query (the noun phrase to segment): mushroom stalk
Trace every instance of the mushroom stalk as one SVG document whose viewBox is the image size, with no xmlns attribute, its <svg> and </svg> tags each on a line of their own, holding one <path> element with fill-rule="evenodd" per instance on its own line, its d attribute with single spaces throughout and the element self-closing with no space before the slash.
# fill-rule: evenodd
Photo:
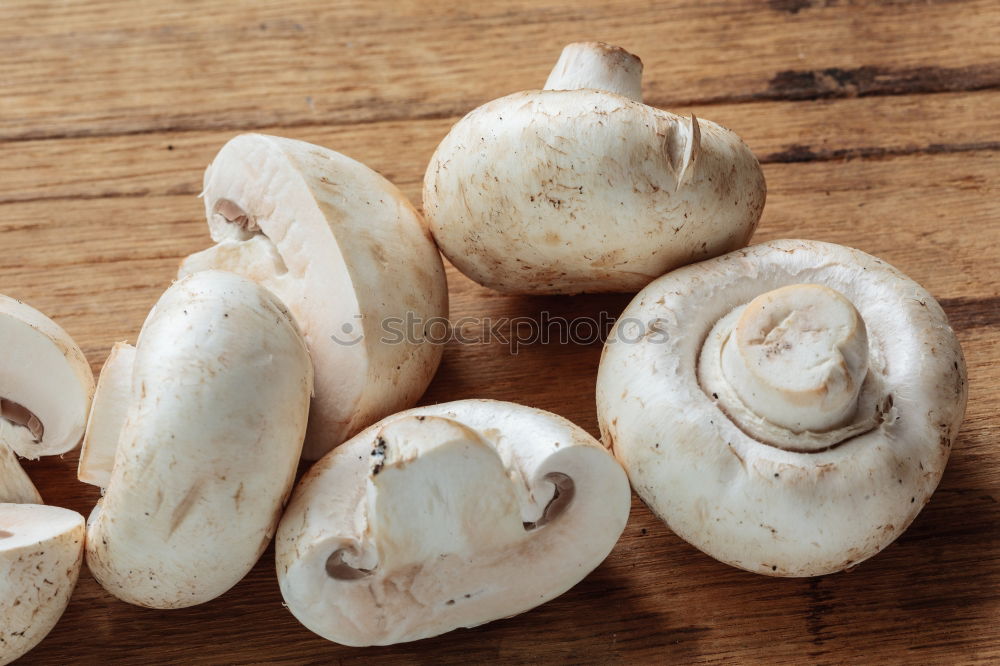
<svg viewBox="0 0 1000 666">
<path fill-rule="evenodd" d="M 855 414 L 862 385 L 868 370 L 868 342 L 864 321 L 852 303 L 836 290 L 818 284 L 795 284 L 764 293 L 747 304 L 723 346 L 721 360 L 723 374 L 742 402 L 754 413 L 776 425 L 798 432 L 807 430 L 821 432 L 845 425 Z"/>
<path fill-rule="evenodd" d="M 22 468 L 13 452 L 8 446 L 6 434 L 11 429 L 17 427 L 0 418 L 0 503 L 31 504 L 42 504 L 42 498 L 28 476 Z"/>
<path fill-rule="evenodd" d="M 618 94 L 638 102 L 642 102 L 641 81 L 643 66 L 641 61 L 638 57 L 619 47 L 599 42 L 580 42 L 570 44 L 565 47 L 544 86 L 544 90 L 562 90 L 595 89 Z"/>
</svg>

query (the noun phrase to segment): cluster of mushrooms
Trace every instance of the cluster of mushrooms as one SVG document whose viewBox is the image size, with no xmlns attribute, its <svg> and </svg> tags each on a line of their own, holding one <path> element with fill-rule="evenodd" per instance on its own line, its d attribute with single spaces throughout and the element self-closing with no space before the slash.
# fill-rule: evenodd
<svg viewBox="0 0 1000 666">
<path fill-rule="evenodd" d="M 102 587 L 125 602 L 157 609 L 184 608 L 216 598 L 241 580 L 274 538 L 278 581 L 288 609 L 308 628 L 331 641 L 356 647 L 412 641 L 522 613 L 568 590 L 606 559 L 627 524 L 632 489 L 677 535 L 721 562 L 771 576 L 816 576 L 847 569 L 881 551 L 908 527 L 939 482 L 964 413 L 967 394 L 963 354 L 941 308 L 928 292 L 889 265 L 856 249 L 790 239 L 746 247 L 764 208 L 765 182 L 756 158 L 736 134 L 714 123 L 664 112 L 641 103 L 639 59 L 617 47 L 585 42 L 566 46 L 543 90 L 516 93 L 480 107 L 455 124 L 433 155 L 424 179 L 424 219 L 396 187 L 366 166 L 320 146 L 271 136 L 239 135 L 224 146 L 205 173 L 203 198 L 213 246 L 184 260 L 177 280 L 154 305 L 134 345 L 115 345 L 96 384 L 82 351 L 58 325 L 24 303 L 0 297 L 0 625 L 0 664 L 12 661 L 42 640 L 66 608 L 84 559 Z M 606 342 L 596 387 L 602 442 L 555 414 L 511 403 L 472 399 L 412 409 L 434 375 L 443 350 L 428 340 L 380 341 L 379 324 L 391 317 L 447 317 L 447 286 L 439 249 L 461 271 L 486 287 L 523 295 L 639 290 Z M 103 490 L 88 521 L 72 511 L 46 506 L 16 459 L 66 453 L 82 441 L 78 479 Z M 292 491 L 299 459 L 318 461 Z M 351 345 L 339 333 L 359 330 Z"/>
</svg>

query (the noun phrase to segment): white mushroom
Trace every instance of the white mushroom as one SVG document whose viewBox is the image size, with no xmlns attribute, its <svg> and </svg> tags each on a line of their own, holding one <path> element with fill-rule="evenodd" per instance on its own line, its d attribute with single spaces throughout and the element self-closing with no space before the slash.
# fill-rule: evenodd
<svg viewBox="0 0 1000 666">
<path fill-rule="evenodd" d="M 415 640 L 521 613 L 556 597 L 580 581 L 609 554 L 625 526 L 631 504 L 627 476 L 611 456 L 582 429 L 551 413 L 505 402 L 468 400 L 409 410 L 370 427 L 317 463 L 297 488 L 277 532 L 276 555 L 279 582 L 287 607 L 307 628 L 332 641 L 348 645 L 383 645 Z"/>
<path fill-rule="evenodd" d="M 443 253 L 467 276 L 493 289 L 519 293 L 558 293 L 635 291 L 672 268 L 742 247 L 749 241 L 761 214 L 767 190 L 757 160 L 736 134 L 714 123 L 676 115 L 644 105 L 641 96 L 642 65 L 638 58 L 622 49 L 598 43 L 576 43 L 565 48 L 543 89 L 516 93 L 480 106 L 456 123 L 432 156 L 424 181 L 424 211 L 433 234 Z"/>
<path fill-rule="evenodd" d="M 881 551 L 906 529 L 930 497 L 939 482 L 964 413 L 967 396 L 965 363 L 958 342 L 939 305 L 924 289 L 885 262 L 859 251 L 822 242 L 786 240 L 761 244 L 670 273 L 641 290 L 619 320 L 604 351 L 597 386 L 598 413 L 605 442 L 624 465 L 638 494 L 679 536 L 720 561 L 751 571 L 778 576 L 822 575 L 849 568 Z"/>
<path fill-rule="evenodd" d="M 45 638 L 58 622 L 69 602 L 77 581 L 83 557 L 85 527 L 83 517 L 78 513 L 61 508 L 41 505 L 0 503 L 0 587 L 0 666 L 11 663 L 32 649 Z"/>
<path fill-rule="evenodd" d="M 66 453 L 78 445 L 83 435 L 94 387 L 94 377 L 84 354 L 68 334 L 48 317 L 22 302 L 0 295 L 0 392 L 0 503 L 42 503 L 41 497 L 18 463 L 15 454 L 30 459 Z"/>
<path fill-rule="evenodd" d="M 440 360 L 442 348 L 422 335 L 428 323 L 447 316 L 447 288 L 441 258 L 418 212 L 395 186 L 362 164 L 333 151 L 304 142 L 250 133 L 234 138 L 224 146 L 205 173 L 203 194 L 214 247 L 189 257 L 180 268 L 181 276 L 210 267 L 233 271 L 263 284 L 285 302 L 303 332 L 315 365 L 315 393 L 304 453 L 312 461 L 376 420 L 415 403 L 431 380 Z"/>
<path fill-rule="evenodd" d="M 92 574 L 108 591 L 127 602 L 154 608 L 179 608 L 209 601 L 231 588 L 250 570 L 268 544 L 293 483 L 305 431 L 313 372 L 305 345 L 284 305 L 266 289 L 238 275 L 208 270 L 178 281 L 165 292 L 144 323 L 134 353 L 119 347 L 102 376 L 87 439 L 88 450 L 81 458 L 80 479 L 107 483 L 106 493 L 94 510 L 88 524 L 87 561 Z M 124 411 L 103 393 L 126 401 Z M 106 463 L 113 458 L 113 468 L 107 476 Z"/>
</svg>

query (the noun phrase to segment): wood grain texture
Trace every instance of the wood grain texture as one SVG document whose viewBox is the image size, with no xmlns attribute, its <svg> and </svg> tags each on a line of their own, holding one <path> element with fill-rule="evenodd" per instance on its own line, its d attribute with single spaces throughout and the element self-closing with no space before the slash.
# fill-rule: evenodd
<svg viewBox="0 0 1000 666">
<path fill-rule="evenodd" d="M 959 336 L 969 363 L 970 401 L 965 423 L 939 490 L 909 531 L 885 552 L 849 573 L 807 580 L 768 579 L 723 566 L 680 541 L 636 500 L 626 532 L 607 562 L 568 594 L 522 616 L 408 645 L 364 650 L 339 647 L 309 634 L 281 605 L 270 550 L 247 578 L 222 598 L 191 610 L 147 611 L 116 602 L 85 572 L 64 620 L 24 663 L 286 663 L 635 662 L 995 663 L 1000 657 L 1000 409 L 1000 64 L 1000 7 L 988 0 L 780 0 L 467 3 L 437 2 L 225 2 L 36 2 L 13 0 L 0 4 L 0 292 L 26 300 L 55 318 L 78 340 L 97 372 L 114 341 L 133 338 L 183 256 L 208 244 L 199 193 L 202 171 L 221 144 L 239 131 L 262 131 L 313 141 L 360 159 L 396 182 L 417 203 L 426 160 L 450 125 L 473 106 L 500 95 L 540 85 L 564 41 L 597 38 L 620 43 L 643 57 L 649 102 L 719 121 L 740 133 L 763 161 L 770 195 L 756 241 L 793 236 L 844 243 L 883 257 L 926 286 L 942 302 Z M 597 434 L 593 397 L 600 345 L 524 345 L 515 356 L 501 340 L 489 344 L 449 345 L 425 403 L 471 397 L 506 399 L 553 410 Z M 505 297 L 478 286 L 449 268 L 453 317 L 617 316 L 630 296 Z M 25 464 L 48 502 L 88 513 L 98 492 L 75 481 L 74 454 Z"/>
</svg>

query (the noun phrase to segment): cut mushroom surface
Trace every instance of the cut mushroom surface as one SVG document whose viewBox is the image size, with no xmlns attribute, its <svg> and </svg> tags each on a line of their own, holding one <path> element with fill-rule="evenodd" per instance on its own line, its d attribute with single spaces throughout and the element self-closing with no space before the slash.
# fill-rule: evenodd
<svg viewBox="0 0 1000 666">
<path fill-rule="evenodd" d="M 32 649 L 47 636 L 60 619 L 75 588 L 83 558 L 85 531 L 84 519 L 80 514 L 61 508 L 41 505 L 0 503 L 0 573 L 0 645 L 0 665 L 11 663 Z"/>
<path fill-rule="evenodd" d="M 711 121 L 679 116 L 644 105 L 641 99 L 641 61 L 622 49 L 595 42 L 567 45 L 543 89 L 516 93 L 476 108 L 456 124 L 435 151 L 425 174 L 423 200 L 429 226 L 443 253 L 465 274 L 487 287 L 514 293 L 559 293 L 635 291 L 670 269 L 745 246 L 756 227 L 767 195 L 764 179 L 756 158 L 736 134 Z"/>
<path fill-rule="evenodd" d="M 637 295 L 620 318 L 604 350 L 598 378 L 597 402 L 603 440 L 625 467 L 635 490 L 675 533 L 718 560 L 754 572 L 782 576 L 822 575 L 852 567 L 882 550 L 904 531 L 932 495 L 941 477 L 962 420 L 967 399 L 966 370 L 962 351 L 942 309 L 927 291 L 885 262 L 859 251 L 827 243 L 786 239 L 762 244 L 678 270 L 655 281 Z"/>
<path fill-rule="evenodd" d="M 165 292 L 145 322 L 134 351 L 119 346 L 101 377 L 102 393 L 95 402 L 87 438 L 88 453 L 81 457 L 80 478 L 107 484 L 106 491 L 88 521 L 87 563 L 95 578 L 112 594 L 130 603 L 155 608 L 180 608 L 208 601 L 229 590 L 252 568 L 272 537 L 281 509 L 292 487 L 304 437 L 312 382 L 312 368 L 304 341 L 283 304 L 262 286 L 232 273 L 205 271 L 177 282 Z M 104 400 L 109 396 L 124 394 L 124 414 L 115 400 Z"/>
<path fill-rule="evenodd" d="M 20 466 L 16 456 L 35 459 L 45 455 L 59 455 L 76 447 L 82 438 L 94 389 L 94 378 L 85 355 L 65 331 L 45 315 L 22 302 L 0 295 L 0 349 L 5 350 L 0 356 L 0 502 L 25 503 L 42 503 L 39 494 Z"/>
<path fill-rule="evenodd" d="M 485 400 L 467 400 L 408 410 L 373 425 L 318 462 L 299 485 L 280 524 L 275 546 L 279 581 L 287 607 L 308 628 L 329 640 L 348 645 L 384 645 L 424 638 L 522 613 L 565 592 L 598 566 L 610 552 L 625 527 L 630 507 L 630 489 L 622 468 L 586 431 L 548 412 L 509 403 Z"/>
<path fill-rule="evenodd" d="M 80 454 L 78 477 L 81 482 L 106 488 L 109 484 L 120 433 L 127 417 L 130 400 L 136 347 L 122 341 L 114 346 L 100 373 L 94 396 L 92 409 Z"/>
<path fill-rule="evenodd" d="M 431 380 L 441 358 L 441 346 L 430 342 L 423 333 L 428 323 L 447 316 L 447 287 L 441 258 L 419 213 L 396 187 L 371 169 L 339 153 L 306 142 L 249 133 L 232 139 L 219 152 L 205 174 L 203 194 L 211 235 L 216 245 L 185 260 L 180 276 L 211 268 L 233 271 L 263 284 L 285 302 L 304 334 L 315 366 L 315 391 L 304 456 L 313 461 L 372 422 L 415 403 Z"/>
</svg>

